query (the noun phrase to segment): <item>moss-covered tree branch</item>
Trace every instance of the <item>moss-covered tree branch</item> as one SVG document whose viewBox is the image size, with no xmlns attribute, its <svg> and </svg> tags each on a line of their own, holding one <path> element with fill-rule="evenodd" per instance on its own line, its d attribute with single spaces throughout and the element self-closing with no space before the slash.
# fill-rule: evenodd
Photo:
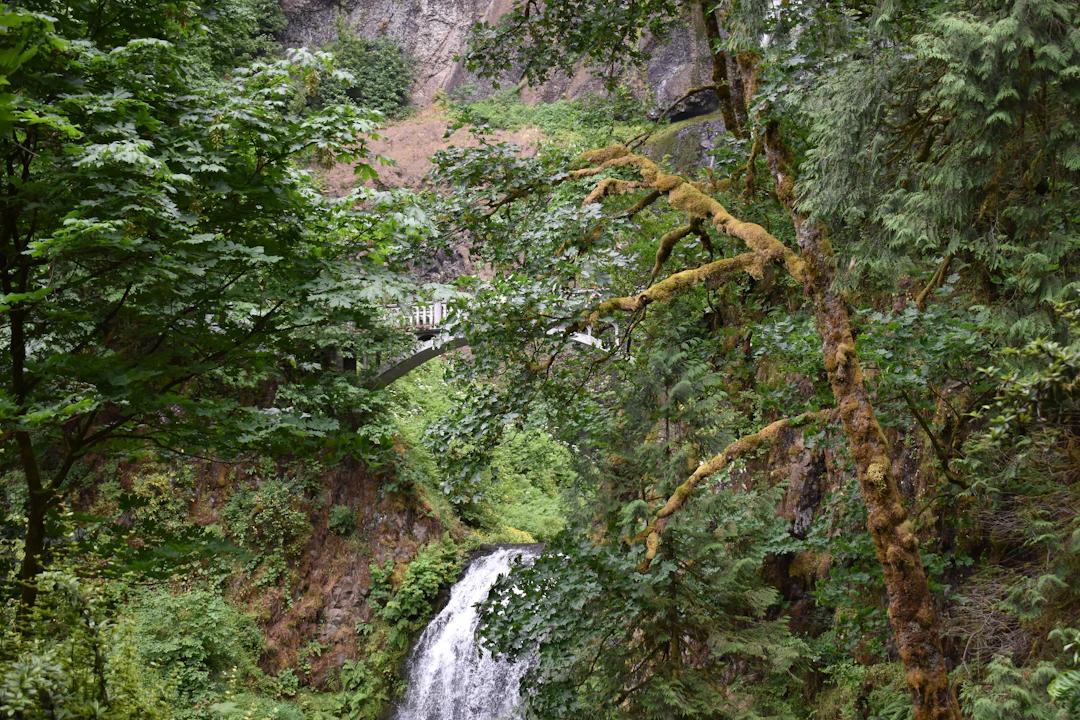
<svg viewBox="0 0 1080 720">
<path fill-rule="evenodd" d="M 729 444 L 723 451 L 704 462 L 682 483 L 674 491 L 661 508 L 656 511 L 654 518 L 644 530 L 631 540 L 637 542 L 646 541 L 646 554 L 640 569 L 647 569 L 655 558 L 659 549 L 661 536 L 670 518 L 682 508 L 692 493 L 702 481 L 726 468 L 731 462 L 775 441 L 780 431 L 788 427 L 803 425 L 808 422 L 824 420 L 833 412 L 831 409 L 804 413 L 794 417 L 780 419 L 749 435 L 744 436 Z"/>
</svg>

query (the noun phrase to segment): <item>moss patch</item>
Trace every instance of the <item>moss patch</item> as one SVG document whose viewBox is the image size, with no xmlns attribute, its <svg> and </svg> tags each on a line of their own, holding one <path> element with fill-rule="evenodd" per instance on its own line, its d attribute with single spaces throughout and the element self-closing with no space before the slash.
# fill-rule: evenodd
<svg viewBox="0 0 1080 720">
<path fill-rule="evenodd" d="M 667 156 L 672 166 L 679 171 L 686 171 L 701 166 L 702 148 L 702 138 L 709 130 L 706 125 L 723 121 L 721 114 L 717 112 L 692 118 L 672 124 L 652 136 L 643 147 L 644 154 L 656 160 L 660 160 Z"/>
</svg>

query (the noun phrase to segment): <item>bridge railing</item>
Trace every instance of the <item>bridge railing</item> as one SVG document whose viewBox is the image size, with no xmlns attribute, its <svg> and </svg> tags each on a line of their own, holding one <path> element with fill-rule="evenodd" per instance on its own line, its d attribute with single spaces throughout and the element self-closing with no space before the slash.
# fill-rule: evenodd
<svg viewBox="0 0 1080 720">
<path fill-rule="evenodd" d="M 443 325 L 451 314 L 451 307 L 446 302 L 438 302 L 411 306 L 386 306 L 385 311 L 396 319 L 396 324 L 400 327 L 416 331 L 422 334 L 426 331 L 434 331 Z M 593 327 L 589 326 L 581 331 L 572 333 L 571 338 L 576 342 L 604 349 L 604 343 L 598 339 Z M 565 331 L 566 327 L 560 326 L 549 329 L 547 334 L 552 335 Z M 618 328 L 616 325 L 616 340 L 618 335 Z"/>
<path fill-rule="evenodd" d="M 386 311 L 396 319 L 396 324 L 400 327 L 416 330 L 432 330 L 438 328 L 446 321 L 450 314 L 450 306 L 446 303 L 439 302 L 427 304 L 410 306 L 387 306 Z"/>
<path fill-rule="evenodd" d="M 417 343 L 405 358 L 385 358 L 381 353 L 360 357 L 337 357 L 336 361 L 339 370 L 357 372 L 361 369 L 378 368 L 380 381 L 390 382 L 401 374 L 397 371 L 402 368 L 405 373 L 414 365 L 431 357 L 442 354 L 448 349 L 462 347 L 465 340 L 461 337 L 451 337 L 443 332 L 437 332 L 446 322 L 452 313 L 451 307 L 445 301 L 415 305 L 387 305 L 383 309 L 387 317 L 399 327 L 412 331 L 417 335 Z M 567 336 L 570 341 L 606 352 L 612 350 L 611 339 L 617 348 L 619 341 L 619 327 L 612 323 L 615 333 L 606 343 L 592 326 L 571 332 Z M 568 327 L 564 325 L 550 328 L 545 333 L 550 336 L 568 332 Z"/>
</svg>

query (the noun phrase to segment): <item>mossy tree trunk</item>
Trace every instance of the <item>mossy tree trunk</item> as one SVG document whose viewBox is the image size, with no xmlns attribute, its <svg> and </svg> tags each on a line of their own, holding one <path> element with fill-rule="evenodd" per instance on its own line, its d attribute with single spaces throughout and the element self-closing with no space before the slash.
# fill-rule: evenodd
<svg viewBox="0 0 1080 720">
<path fill-rule="evenodd" d="M 940 624 L 919 552 L 919 543 L 908 517 L 892 466 L 890 448 L 879 423 L 856 353 L 849 309 L 834 287 L 834 255 L 822 228 L 798 212 L 794 203 L 794 182 L 789 155 L 774 125 L 765 129 L 763 145 L 780 199 L 790 210 L 800 251 L 796 254 L 760 225 L 735 218 L 717 201 L 683 178 L 663 171 L 657 164 L 618 145 L 585 154 L 586 167 L 571 173 L 571 177 L 593 177 L 609 170 L 631 170 L 641 177 L 640 183 L 601 178 L 584 203 L 599 203 L 605 196 L 645 189 L 661 191 L 672 208 L 684 212 L 693 221 L 709 221 L 718 232 L 742 240 L 747 252 L 673 274 L 630 297 L 612 298 L 598 305 L 585 323 L 595 324 L 600 316 L 617 312 L 639 312 L 652 302 L 663 302 L 691 287 L 744 272 L 758 279 L 771 264 L 781 263 L 803 285 L 821 337 L 824 363 L 868 513 L 868 525 L 883 572 L 889 600 L 889 615 L 909 686 L 913 693 L 916 720 L 959 720 L 960 714 L 942 648 Z M 780 426 L 776 424 L 734 443 L 722 454 L 703 464 L 672 496 L 638 538 L 647 542 L 646 565 L 655 557 L 666 520 L 679 509 L 701 479 L 720 470 L 745 447 L 755 447 L 770 439 Z"/>
<path fill-rule="evenodd" d="M 961 717 L 955 692 L 950 683 L 941 638 L 941 626 L 919 551 L 919 543 L 900 494 L 888 444 L 878 421 L 855 350 L 849 311 L 842 298 L 833 289 L 832 255 L 819 227 L 805 222 L 797 226 L 797 235 L 807 266 L 805 290 L 814 307 L 816 323 L 822 339 L 825 365 L 867 510 L 867 524 L 883 574 L 889 600 L 888 614 L 908 684 L 913 691 L 916 720 L 957 720 Z"/>
</svg>

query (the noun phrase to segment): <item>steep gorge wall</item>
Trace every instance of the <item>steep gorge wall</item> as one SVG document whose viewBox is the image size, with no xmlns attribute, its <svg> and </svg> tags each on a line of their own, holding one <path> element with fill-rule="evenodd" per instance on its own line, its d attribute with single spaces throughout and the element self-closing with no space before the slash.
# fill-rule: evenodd
<svg viewBox="0 0 1080 720">
<path fill-rule="evenodd" d="M 270 583 L 262 577 L 267 568 L 254 548 L 247 569 L 233 575 L 228 584 L 228 595 L 253 615 L 265 633 L 266 643 L 262 664 L 271 673 L 307 665 L 304 681 L 318 688 L 326 688 L 344 661 L 359 658 L 357 624 L 372 621 L 373 609 L 369 599 L 374 585 L 370 565 L 392 562 L 396 572 L 401 572 L 425 544 L 440 540 L 449 531 L 419 491 L 390 492 L 394 470 L 375 472 L 358 461 L 347 459 L 331 467 L 319 467 L 309 490 L 296 497 L 296 508 L 304 513 L 307 530 L 298 548 L 265 548 L 266 553 L 282 550 L 288 570 Z M 195 495 L 189 513 L 190 520 L 201 526 L 220 525 L 230 498 L 238 492 L 256 490 L 263 481 L 246 467 L 212 463 L 196 471 Z M 330 515 L 332 507 L 348 508 L 355 528 L 344 534 L 331 528 Z M 269 510 L 256 516 L 259 522 L 284 522 Z M 316 644 L 321 650 L 301 663 L 304 648 Z M 284 472 L 303 471 L 286 463 L 279 468 Z"/>
<path fill-rule="evenodd" d="M 328 471 L 323 479 L 323 497 L 312 516 L 312 532 L 296 562 L 298 582 L 292 589 L 274 588 L 254 592 L 267 637 L 265 664 L 273 671 L 296 666 L 304 644 L 315 640 L 326 649 L 311 660 L 312 679 L 317 686 L 325 686 L 345 660 L 358 658 L 357 623 L 371 621 L 374 613 L 368 600 L 373 586 L 370 564 L 391 561 L 399 568 L 413 560 L 422 545 L 440 539 L 447 530 L 432 511 L 417 497 L 384 492 L 388 478 L 376 476 L 355 461 L 347 461 Z M 343 537 L 330 529 L 328 511 L 331 506 L 346 506 L 354 513 L 356 528 L 352 538 Z"/>
<path fill-rule="evenodd" d="M 513 7 L 513 0 L 282 0 L 282 6 L 289 21 L 282 40 L 289 46 L 320 46 L 335 38 L 339 17 L 359 36 L 370 39 L 386 37 L 398 43 L 414 58 L 417 76 L 413 92 L 413 103 L 424 108 L 439 93 L 474 83 L 480 95 L 491 93 L 491 83 L 478 81 L 455 58 L 466 50 L 470 27 L 479 22 L 495 22 Z M 703 27 L 696 20 L 677 28 L 667 38 L 642 40 L 653 57 L 649 64 L 626 78 L 626 84 L 661 108 L 670 105 L 691 87 L 708 81 L 709 75 L 709 53 Z M 602 92 L 602 83 L 583 68 L 571 77 L 558 77 L 526 94 L 526 99 L 548 101 Z M 520 71 L 509 70 L 503 84 L 513 84 L 520 78 Z"/>
</svg>

